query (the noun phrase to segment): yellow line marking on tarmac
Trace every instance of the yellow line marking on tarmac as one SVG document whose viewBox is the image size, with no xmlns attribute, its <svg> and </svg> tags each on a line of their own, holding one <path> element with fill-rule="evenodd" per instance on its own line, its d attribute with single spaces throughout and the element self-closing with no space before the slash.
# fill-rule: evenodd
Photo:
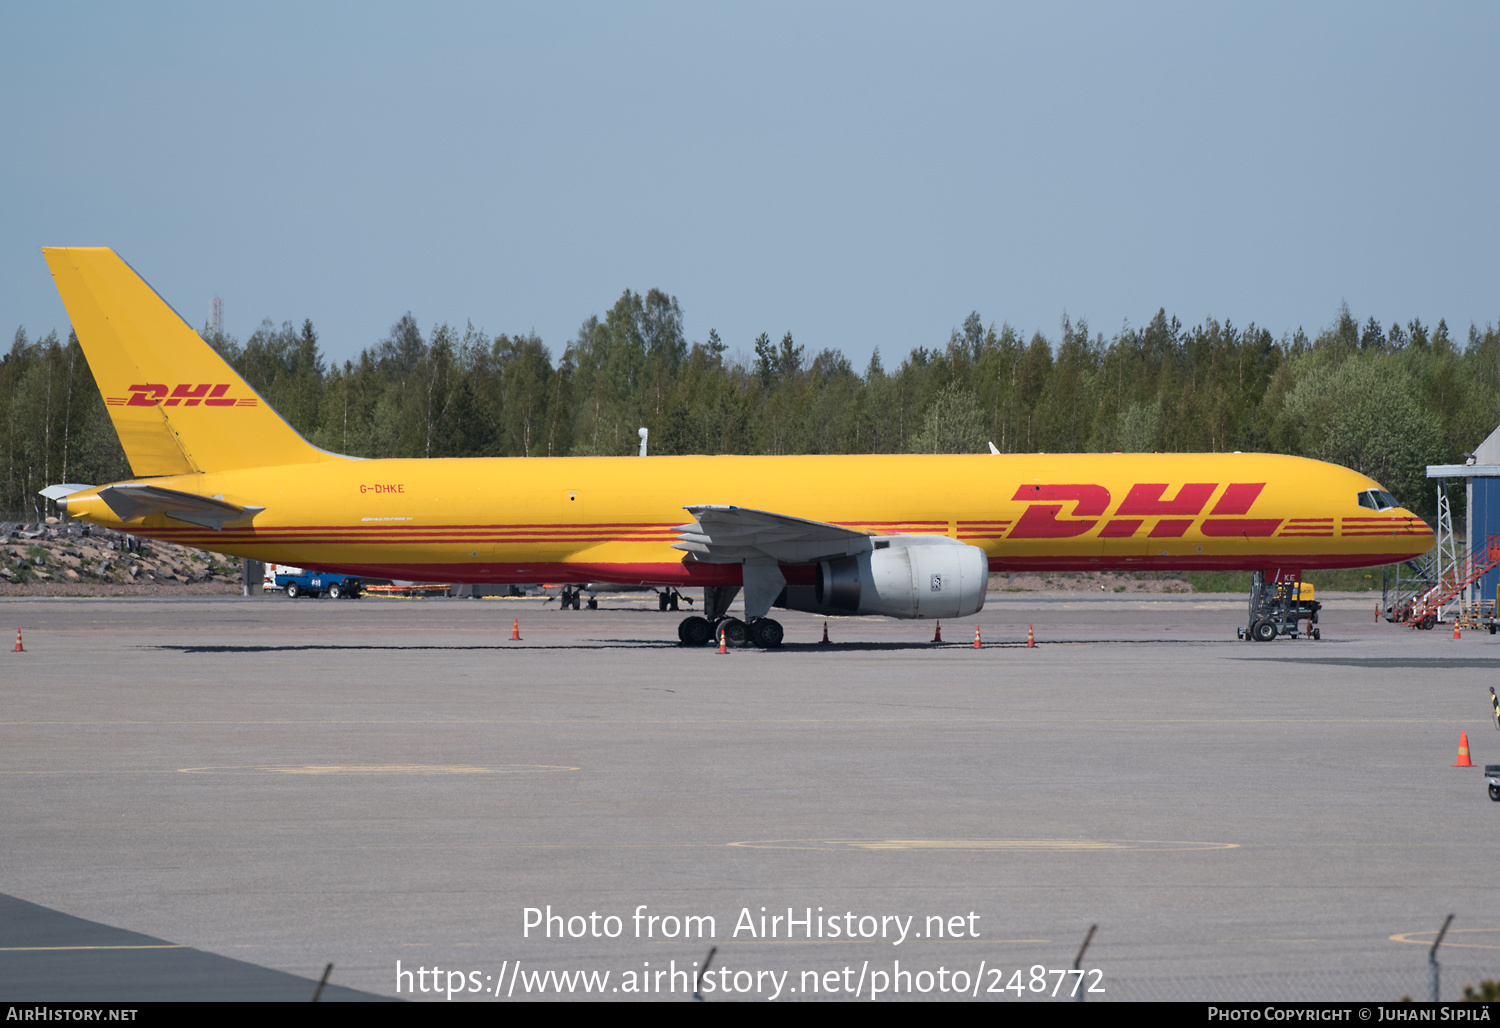
<svg viewBox="0 0 1500 1028">
<path fill-rule="evenodd" d="M 348 776 L 381 775 L 431 775 L 531 773 L 563 770 L 576 771 L 578 767 L 535 765 L 470 766 L 456 765 L 254 765 L 241 766 L 178 768 L 179 773 L 237 774 L 343 775 Z"/>
<path fill-rule="evenodd" d="M 1500 929 L 1459 929 L 1449 931 L 1444 940 L 1444 948 L 1473 948 L 1489 950 L 1500 949 L 1500 944 L 1465 943 L 1449 941 L 1453 935 L 1472 933 L 1500 934 Z M 1436 930 L 1427 930 L 1393 934 L 1388 937 L 1388 941 L 1429 946 L 1438 934 Z"/>
<path fill-rule="evenodd" d="M 144 944 L 142 945 L 88 945 L 66 946 L 4 947 L 0 947 L 0 952 L 28 952 L 51 951 L 96 950 L 134 950 L 191 948 L 185 945 L 175 944 Z"/>
<path fill-rule="evenodd" d="M 728 843 L 729 847 L 750 848 L 815 850 L 859 849 L 869 851 L 904 851 L 919 850 L 1013 852 L 1064 852 L 1212 850 L 1238 848 L 1240 844 L 1188 841 L 1132 840 L 924 839 L 842 840 L 838 839 L 794 839 L 788 840 L 746 841 Z"/>
</svg>

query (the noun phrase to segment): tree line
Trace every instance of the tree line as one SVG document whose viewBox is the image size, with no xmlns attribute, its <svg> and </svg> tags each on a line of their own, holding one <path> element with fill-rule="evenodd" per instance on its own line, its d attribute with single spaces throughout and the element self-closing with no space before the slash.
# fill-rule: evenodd
<svg viewBox="0 0 1500 1028">
<path fill-rule="evenodd" d="M 988 442 L 1003 452 L 1259 451 L 1306 455 L 1367 472 L 1416 510 L 1430 516 L 1436 507 L 1425 464 L 1458 462 L 1500 422 L 1500 331 L 1489 324 L 1456 340 L 1444 322 L 1362 323 L 1343 305 L 1331 325 L 1312 338 L 1208 319 L 1190 329 L 1161 309 L 1141 328 L 1126 326 L 1108 338 L 1065 316 L 1055 337 L 1022 334 L 972 313 L 939 345 L 916 347 L 889 368 L 878 350 L 861 370 L 836 348 L 809 353 L 792 335 L 763 333 L 737 355 L 711 330 L 706 341 L 687 341 L 678 299 L 654 288 L 643 295 L 628 289 L 602 317 L 590 316 L 558 356 L 534 334 L 490 336 L 472 326 L 437 325 L 425 333 L 409 313 L 355 359 L 329 363 L 311 322 L 263 323 L 245 342 L 205 328 L 202 335 L 293 427 L 321 448 L 361 457 L 421 457 L 627 455 L 637 452 L 637 427 L 649 427 L 652 454 L 943 453 L 986 452 Z M 0 510 L 40 515 L 46 509 L 35 490 L 63 481 L 99 483 L 129 478 L 129 470 L 75 336 L 31 338 L 22 327 L 0 363 L 5 465 Z"/>
</svg>

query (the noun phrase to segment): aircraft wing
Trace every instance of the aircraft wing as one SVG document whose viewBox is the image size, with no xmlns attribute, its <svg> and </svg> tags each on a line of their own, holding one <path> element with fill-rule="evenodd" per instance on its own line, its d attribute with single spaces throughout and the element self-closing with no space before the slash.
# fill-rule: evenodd
<svg viewBox="0 0 1500 1028">
<path fill-rule="evenodd" d="M 870 536 L 841 526 L 764 511 L 724 505 L 696 505 L 684 508 L 696 518 L 695 522 L 677 527 L 678 541 L 673 546 L 709 563 L 773 562 L 796 563 L 855 554 L 871 549 Z"/>
<path fill-rule="evenodd" d="M 126 485 L 109 486 L 101 489 L 98 495 L 123 522 L 159 513 L 218 531 L 226 524 L 252 517 L 266 508 L 236 505 L 217 497 L 208 497 L 150 485 Z"/>
</svg>

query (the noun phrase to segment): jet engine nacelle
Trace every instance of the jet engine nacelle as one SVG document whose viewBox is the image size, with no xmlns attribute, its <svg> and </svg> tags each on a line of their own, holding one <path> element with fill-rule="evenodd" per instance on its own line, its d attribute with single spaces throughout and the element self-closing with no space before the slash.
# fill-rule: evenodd
<svg viewBox="0 0 1500 1028">
<path fill-rule="evenodd" d="M 988 581 L 988 560 L 985 551 L 942 536 L 898 536 L 874 539 L 874 549 L 865 553 L 821 561 L 816 567 L 813 586 L 789 586 L 776 605 L 815 613 L 834 614 L 880 615 L 901 618 L 957 618 L 978 612 L 984 605 Z"/>
</svg>

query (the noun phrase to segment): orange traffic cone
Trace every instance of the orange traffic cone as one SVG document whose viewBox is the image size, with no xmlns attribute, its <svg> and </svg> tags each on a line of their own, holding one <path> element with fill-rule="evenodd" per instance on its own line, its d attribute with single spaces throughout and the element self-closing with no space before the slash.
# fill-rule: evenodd
<svg viewBox="0 0 1500 1028">
<path fill-rule="evenodd" d="M 1035 648 L 1036 646 L 1034 638 L 1033 626 L 1029 624 L 1028 627 L 1027 643 L 1026 644 L 1027 648 Z"/>
<path fill-rule="evenodd" d="M 1469 767 L 1474 766 L 1470 759 L 1470 751 L 1466 731 L 1461 731 L 1461 737 L 1458 751 L 1457 760 L 1453 767 Z"/>
<path fill-rule="evenodd" d="M 727 654 L 728 652 L 726 642 L 725 633 L 721 627 L 719 634 L 719 641 L 718 654 Z"/>
<path fill-rule="evenodd" d="M 936 644 L 942 643 L 940 620 L 936 622 L 936 623 L 934 636 L 932 642 Z"/>
<path fill-rule="evenodd" d="M 980 632 L 980 628 L 976 624 L 973 644 L 973 648 L 978 649 L 982 648 Z"/>
<path fill-rule="evenodd" d="M 1456 620 L 1454 624 L 1453 635 L 1453 640 L 1460 640 L 1460 631 L 1459 624 Z"/>
<path fill-rule="evenodd" d="M 831 645 L 831 641 L 828 632 L 828 625 L 825 619 L 822 637 L 820 645 Z"/>
<path fill-rule="evenodd" d="M 23 647 L 21 630 L 18 627 L 16 643 L 13 652 L 25 652 Z"/>
<path fill-rule="evenodd" d="M 513 625 L 513 630 L 511 638 L 514 641 L 520 641 L 521 637 L 519 633 L 519 622 L 517 617 Z"/>
</svg>

